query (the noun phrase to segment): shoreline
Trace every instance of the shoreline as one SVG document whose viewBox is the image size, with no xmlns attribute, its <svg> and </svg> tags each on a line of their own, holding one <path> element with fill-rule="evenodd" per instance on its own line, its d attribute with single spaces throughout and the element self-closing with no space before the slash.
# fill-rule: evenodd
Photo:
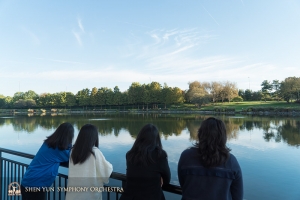
<svg viewBox="0 0 300 200">
<path fill-rule="evenodd" d="M 38 115 L 42 116 L 49 115 L 56 116 L 54 115 L 73 114 L 85 114 L 106 113 L 124 113 L 143 114 L 147 113 L 160 114 L 206 114 L 221 115 L 219 114 L 226 115 L 237 115 L 235 114 L 244 115 L 253 115 L 274 116 L 300 116 L 300 111 L 227 111 L 219 112 L 221 111 L 201 110 L 147 110 L 149 111 L 141 110 L 87 110 L 75 110 L 73 111 L 67 110 L 55 112 L 48 111 L 44 112 L 35 112 L 21 111 L 7 110 L 4 112 L 0 112 L 0 115 L 24 115 L 33 116 Z"/>
</svg>

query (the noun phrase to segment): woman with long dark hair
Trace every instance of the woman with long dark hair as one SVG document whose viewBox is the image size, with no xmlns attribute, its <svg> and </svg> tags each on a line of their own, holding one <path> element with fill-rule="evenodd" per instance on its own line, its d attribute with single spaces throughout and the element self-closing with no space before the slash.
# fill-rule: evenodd
<svg viewBox="0 0 300 200">
<path fill-rule="evenodd" d="M 124 188 L 124 192 L 119 200 L 139 199 L 148 200 L 160 200 L 165 199 L 161 186 L 170 182 L 170 169 L 168 163 L 167 157 L 167 153 L 163 150 L 158 130 L 155 126 L 151 124 L 146 124 L 140 131 L 131 149 L 127 152 L 126 157 L 127 164 L 126 179 L 126 184 Z"/>
<path fill-rule="evenodd" d="M 46 193 L 44 192 L 42 187 L 50 187 L 54 181 L 58 173 L 58 169 L 61 162 L 67 162 L 69 159 L 69 155 L 74 134 L 74 130 L 73 126 L 69 123 L 63 123 L 58 127 L 52 135 L 48 136 L 33 159 L 26 171 L 23 177 L 21 184 L 21 191 L 23 200 L 42 200 L 46 199 Z M 34 188 L 37 189 L 33 192 L 31 192 L 25 188 Z"/>
<path fill-rule="evenodd" d="M 70 158 L 69 162 L 68 185 L 69 188 L 76 187 L 87 188 L 82 191 L 71 191 L 70 189 L 66 196 L 66 200 L 77 200 L 102 199 L 102 193 L 99 191 L 92 191 L 91 188 L 103 187 L 103 184 L 109 183 L 109 178 L 112 172 L 113 168 L 111 164 L 107 161 L 102 153 L 99 149 L 99 141 L 97 128 L 93 125 L 87 124 L 81 128 L 73 148 L 72 149 Z"/>
<path fill-rule="evenodd" d="M 226 146 L 227 138 L 225 125 L 221 120 L 211 117 L 202 122 L 198 132 L 198 141 L 195 146 L 184 151 L 181 155 L 178 165 L 178 176 L 179 182 L 182 188 L 182 199 L 223 200 L 243 200 L 243 187 L 242 172 L 238 162 L 234 155 L 230 153 L 230 149 Z"/>
</svg>

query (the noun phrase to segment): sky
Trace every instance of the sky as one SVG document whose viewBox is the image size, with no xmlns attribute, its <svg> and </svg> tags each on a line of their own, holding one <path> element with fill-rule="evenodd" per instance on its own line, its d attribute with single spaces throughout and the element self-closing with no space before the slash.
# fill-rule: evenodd
<svg viewBox="0 0 300 200">
<path fill-rule="evenodd" d="M 154 81 L 184 90 L 188 89 L 188 83 L 193 81 L 208 82 L 217 81 L 222 82 L 228 81 L 236 83 L 238 89 L 249 89 L 256 91 L 261 89 L 261 83 L 265 80 L 276 80 L 283 81 L 286 77 L 300 76 L 300 25 L 300 0 L 167 0 L 135 1 L 130 0 L 90 1 L 50 1 L 30 0 L 26 1 L 16 0 L 0 0 L 0 94 L 7 96 L 13 96 L 15 92 L 32 90 L 39 94 L 67 91 L 75 93 L 84 88 L 103 87 L 113 88 L 117 86 L 123 91 L 127 90 L 133 81 L 147 84 Z"/>
</svg>

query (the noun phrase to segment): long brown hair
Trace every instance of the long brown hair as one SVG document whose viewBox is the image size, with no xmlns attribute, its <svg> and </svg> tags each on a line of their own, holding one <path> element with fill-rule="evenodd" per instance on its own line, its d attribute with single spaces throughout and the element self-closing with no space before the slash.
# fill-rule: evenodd
<svg viewBox="0 0 300 200">
<path fill-rule="evenodd" d="M 226 145 L 227 140 L 226 129 L 224 124 L 221 120 L 211 117 L 203 121 L 198 131 L 198 137 L 199 141 L 195 145 L 198 149 L 200 160 L 204 167 L 215 167 L 220 165 L 226 162 L 229 157 L 229 154 L 230 150 Z"/>
</svg>

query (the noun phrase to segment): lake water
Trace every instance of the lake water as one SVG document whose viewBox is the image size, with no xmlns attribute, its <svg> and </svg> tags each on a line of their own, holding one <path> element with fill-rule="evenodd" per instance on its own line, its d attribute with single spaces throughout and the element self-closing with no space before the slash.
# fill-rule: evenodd
<svg viewBox="0 0 300 200">
<path fill-rule="evenodd" d="M 178 184 L 177 171 L 177 165 L 181 152 L 194 144 L 196 140 L 197 130 L 202 120 L 210 116 L 207 115 L 191 114 L 186 115 L 180 114 L 131 114 L 121 113 L 119 114 L 105 114 L 57 115 L 53 116 L 49 115 L 41 116 L 0 116 L 0 147 L 28 153 L 35 154 L 41 145 L 46 136 L 50 135 L 62 122 L 69 122 L 73 124 L 75 128 L 75 137 L 78 134 L 80 127 L 87 123 L 95 124 L 98 127 L 99 133 L 100 148 L 107 160 L 111 162 L 116 172 L 120 172 L 125 174 L 126 168 L 125 154 L 131 147 L 140 128 L 147 123 L 154 123 L 160 130 L 163 147 L 168 154 L 168 160 L 172 175 L 171 184 Z M 267 199 L 278 200 L 286 199 L 295 200 L 300 200 L 300 117 L 276 117 L 254 116 L 236 116 L 216 116 L 224 121 L 227 128 L 228 136 L 228 146 L 233 150 L 230 152 L 236 156 L 242 169 L 244 182 L 244 199 L 251 200 Z"/>
</svg>

